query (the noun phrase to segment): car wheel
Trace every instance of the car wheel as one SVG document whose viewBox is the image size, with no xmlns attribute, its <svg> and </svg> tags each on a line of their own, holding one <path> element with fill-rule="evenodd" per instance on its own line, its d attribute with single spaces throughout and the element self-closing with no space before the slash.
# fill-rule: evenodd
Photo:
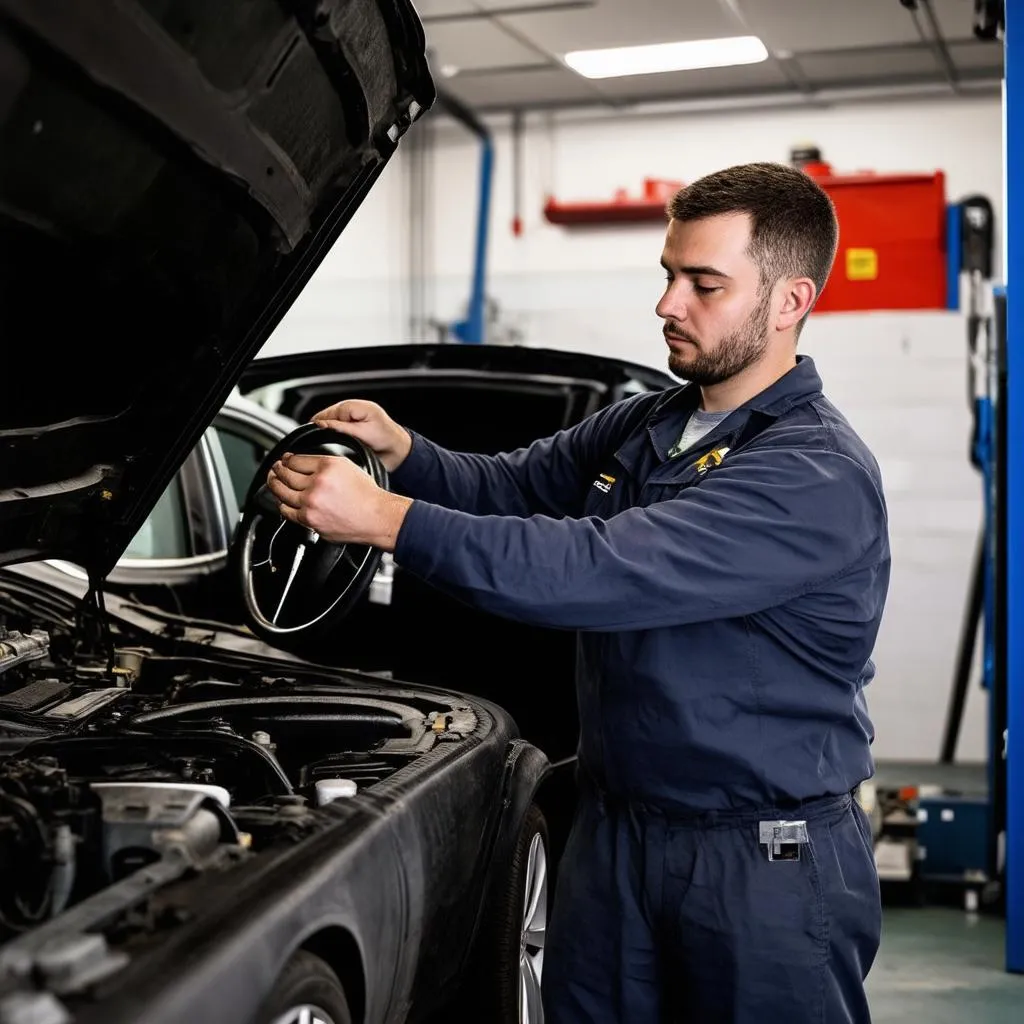
<svg viewBox="0 0 1024 1024">
<path fill-rule="evenodd" d="M 258 1017 L 259 1024 L 351 1024 L 351 1018 L 343 989 L 336 975 L 322 959 L 305 951 L 299 951 L 288 961 Z"/>
<path fill-rule="evenodd" d="M 498 1024 L 542 1024 L 541 985 L 549 904 L 548 868 L 548 829 L 543 813 L 536 805 L 531 805 L 524 817 L 512 854 L 505 880 L 482 934 L 482 964 L 477 982 L 479 1019 Z"/>
</svg>

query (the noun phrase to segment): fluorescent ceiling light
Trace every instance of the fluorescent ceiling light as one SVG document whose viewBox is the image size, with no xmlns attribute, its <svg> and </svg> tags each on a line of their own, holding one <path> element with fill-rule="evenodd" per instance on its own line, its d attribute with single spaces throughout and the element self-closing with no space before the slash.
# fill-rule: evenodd
<svg viewBox="0 0 1024 1024">
<path fill-rule="evenodd" d="M 584 77 L 594 79 L 756 63 L 768 59 L 768 51 L 760 39 L 753 36 L 745 36 L 703 40 L 698 40 L 604 49 L 575 51 L 566 54 L 564 60 L 569 67 Z"/>
</svg>

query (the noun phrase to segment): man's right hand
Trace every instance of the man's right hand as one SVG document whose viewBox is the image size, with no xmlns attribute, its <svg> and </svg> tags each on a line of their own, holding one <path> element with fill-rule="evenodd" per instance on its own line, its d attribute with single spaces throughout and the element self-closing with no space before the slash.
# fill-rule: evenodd
<svg viewBox="0 0 1024 1024">
<path fill-rule="evenodd" d="M 314 423 L 354 437 L 361 441 L 376 454 L 387 471 L 392 473 L 401 464 L 409 453 L 412 443 L 411 435 L 388 415 L 382 407 L 370 401 L 353 399 L 340 402 L 319 412 L 311 418 Z"/>
</svg>

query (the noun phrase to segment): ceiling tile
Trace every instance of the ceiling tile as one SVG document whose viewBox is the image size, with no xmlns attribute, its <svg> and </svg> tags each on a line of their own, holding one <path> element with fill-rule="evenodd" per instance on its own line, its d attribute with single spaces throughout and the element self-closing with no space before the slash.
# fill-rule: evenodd
<svg viewBox="0 0 1024 1024">
<path fill-rule="evenodd" d="M 580 49 L 649 44 L 671 41 L 742 35 L 744 30 L 717 0 L 599 0 L 593 8 L 518 15 L 502 18 L 511 26 L 558 55 Z"/>
<path fill-rule="evenodd" d="M 919 80 L 944 81 L 942 70 L 921 38 L 910 14 L 897 0 L 414 0 L 426 21 L 427 40 L 435 67 L 449 65 L 472 73 L 444 80 L 444 87 L 471 104 L 492 109 L 608 101 L 619 102 L 739 94 L 791 88 L 800 75 L 820 87 Z M 773 51 L 796 53 L 796 68 L 774 61 L 743 67 L 588 81 L 554 63 L 570 50 L 746 34 L 758 34 Z M 954 60 L 966 80 L 1000 73 L 1002 45 L 972 40 L 973 0 L 930 0 Z M 519 9 L 491 20 L 486 11 Z M 478 16 L 451 21 L 449 15 L 474 12 Z M 538 10 L 561 3 L 580 5 L 557 10 Z M 928 26 L 921 11 L 917 20 Z"/>
<path fill-rule="evenodd" d="M 916 42 L 921 40 L 908 11 L 895 0 L 738 0 L 739 7 L 752 30 L 773 50 L 799 51 Z"/>
<path fill-rule="evenodd" d="M 968 39 L 973 36 L 973 26 L 974 0 L 931 0 L 931 5 L 936 15 L 942 34 L 949 40 L 959 40 Z"/>
<path fill-rule="evenodd" d="M 414 0 L 416 9 L 421 18 L 428 19 L 433 17 L 472 12 L 476 10 L 476 4 L 471 0 Z"/>
<path fill-rule="evenodd" d="M 558 68 L 502 74 L 476 75 L 447 79 L 444 87 L 474 109 L 492 109 L 518 107 L 537 107 L 593 100 L 595 95 L 586 82 L 573 73 Z"/>
<path fill-rule="evenodd" d="M 970 41 L 972 42 L 954 43 L 948 44 L 948 48 L 953 61 L 959 69 L 974 71 L 990 71 L 995 75 L 1001 74 L 1004 66 L 1004 50 L 1002 45 L 997 42 Z"/>
<path fill-rule="evenodd" d="M 544 59 L 536 50 L 521 43 L 492 23 L 484 20 L 430 24 L 425 26 L 428 51 L 432 52 L 434 66 L 439 68 L 449 64 L 460 69 L 484 69 L 535 64 Z"/>
<path fill-rule="evenodd" d="M 797 62 L 809 80 L 816 85 L 829 85 L 846 82 L 863 82 L 880 83 L 884 81 L 929 77 L 942 78 L 943 72 L 931 50 L 925 47 L 885 48 L 887 49 L 854 51 L 849 50 L 837 51 L 828 54 L 798 55 Z"/>
<path fill-rule="evenodd" d="M 783 89 L 792 84 L 773 61 L 760 64 L 738 67 L 705 69 L 656 75 L 634 76 L 603 80 L 600 85 L 614 99 L 622 100 L 656 96 L 660 100 L 681 100 L 704 97 L 714 94 L 730 94 Z"/>
</svg>

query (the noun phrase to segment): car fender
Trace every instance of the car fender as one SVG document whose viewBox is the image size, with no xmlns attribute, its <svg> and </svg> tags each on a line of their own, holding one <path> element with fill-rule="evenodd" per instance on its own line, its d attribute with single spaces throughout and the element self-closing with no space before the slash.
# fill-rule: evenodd
<svg viewBox="0 0 1024 1024">
<path fill-rule="evenodd" d="M 479 934 L 480 924 L 499 893 L 503 882 L 503 872 L 511 857 L 513 848 L 525 815 L 552 769 L 551 762 L 542 751 L 523 739 L 516 739 L 509 742 L 506 754 L 501 800 L 502 806 L 499 826 L 496 831 L 488 858 L 488 869 L 483 898 L 474 927 L 474 936 Z"/>
</svg>

